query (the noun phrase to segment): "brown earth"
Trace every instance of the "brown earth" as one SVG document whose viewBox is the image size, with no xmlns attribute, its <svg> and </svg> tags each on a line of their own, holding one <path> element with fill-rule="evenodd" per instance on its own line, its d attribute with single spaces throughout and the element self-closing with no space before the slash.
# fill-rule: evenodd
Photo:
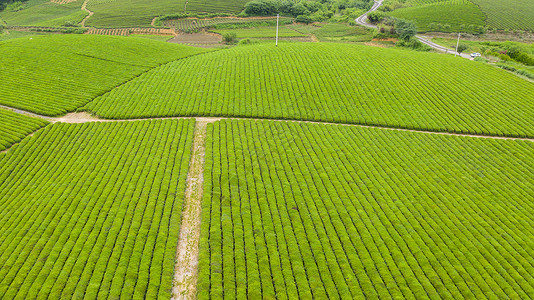
<svg viewBox="0 0 534 300">
<path fill-rule="evenodd" d="M 182 44 L 205 45 L 209 45 L 214 46 L 220 44 L 222 41 L 222 36 L 212 33 L 203 32 L 199 33 L 195 33 L 187 34 L 184 33 L 176 35 L 176 36 L 167 42 Z"/>
</svg>

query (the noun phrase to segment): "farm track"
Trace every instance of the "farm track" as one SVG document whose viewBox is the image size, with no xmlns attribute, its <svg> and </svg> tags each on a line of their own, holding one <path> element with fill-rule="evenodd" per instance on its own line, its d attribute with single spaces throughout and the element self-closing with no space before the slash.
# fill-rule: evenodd
<svg viewBox="0 0 534 300">
<path fill-rule="evenodd" d="M 383 3 L 384 0 L 379 1 L 375 1 L 374 4 L 370 10 L 356 19 L 355 18 L 355 22 L 360 25 L 371 28 L 377 28 L 377 26 L 372 24 L 367 23 L 367 17 L 368 13 L 376 11 Z M 436 50 L 443 52 L 447 54 L 452 54 L 456 55 L 457 53 L 449 48 L 439 45 L 430 41 L 421 36 L 417 35 L 415 37 L 422 43 L 427 45 Z M 471 59 L 471 57 L 467 54 L 463 53 L 459 55 L 464 58 Z"/>
<path fill-rule="evenodd" d="M 194 134 L 194 139 L 192 147 L 192 154 L 186 181 L 186 192 L 176 256 L 174 282 L 172 297 L 173 300 L 192 299 L 196 298 L 198 270 L 199 246 L 201 226 L 201 220 L 202 202 L 204 181 L 203 177 L 204 169 L 205 146 L 207 131 L 207 124 L 216 121 L 215 119 L 202 119 L 198 118 L 196 122 Z"/>
<path fill-rule="evenodd" d="M 84 18 L 81 22 L 80 24 L 82 28 L 85 28 L 85 22 L 95 13 L 87 9 L 87 5 L 89 0 L 85 0 L 83 4 L 82 5 L 81 9 L 84 11 L 86 11 L 89 15 Z"/>
<path fill-rule="evenodd" d="M 368 128 L 376 128 L 386 130 L 404 131 L 431 134 L 436 134 L 468 137 L 513 140 L 525 140 L 534 142 L 534 138 L 527 138 L 500 136 L 480 135 L 433 131 L 410 129 L 383 126 L 343 123 L 339 123 L 301 120 L 279 119 L 235 117 L 215 117 L 195 116 L 173 117 L 144 118 L 122 119 L 105 119 L 97 117 L 85 112 L 69 113 L 61 117 L 48 117 L 25 111 L 18 109 L 14 109 L 6 106 L 0 105 L 0 108 L 8 109 L 21 114 L 44 119 L 52 123 L 56 123 L 60 122 L 65 123 L 76 123 L 99 122 L 122 122 L 161 119 L 186 119 L 195 118 L 199 122 L 213 122 L 226 119 L 233 120 L 248 120 L 261 121 L 263 120 L 279 122 L 285 122 L 304 123 L 330 125 L 346 126 L 350 126 Z"/>
</svg>

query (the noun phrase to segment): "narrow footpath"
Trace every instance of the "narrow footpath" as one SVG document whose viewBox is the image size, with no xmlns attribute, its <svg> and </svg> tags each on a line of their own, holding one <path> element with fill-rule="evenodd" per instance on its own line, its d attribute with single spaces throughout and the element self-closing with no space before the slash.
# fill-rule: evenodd
<svg viewBox="0 0 534 300">
<path fill-rule="evenodd" d="M 60 117 L 52 117 L 44 116 L 18 109 L 11 108 L 7 106 L 0 105 L 0 108 L 11 110 L 17 113 L 44 119 L 52 123 L 76 123 L 99 122 L 127 122 L 158 119 L 164 120 L 169 119 L 196 119 L 197 122 L 203 121 L 210 122 L 215 122 L 221 120 L 244 120 L 265 121 L 284 122 L 317 124 L 343 126 L 361 127 L 366 128 L 373 128 L 387 130 L 403 131 L 430 134 L 450 135 L 452 136 L 469 137 L 495 139 L 516 140 L 526 140 L 534 142 L 534 138 L 528 138 L 501 136 L 481 135 L 446 132 L 409 129 L 384 126 L 368 125 L 344 123 L 338 123 L 319 121 L 293 120 L 285 119 L 279 119 L 247 117 L 197 117 L 193 116 L 181 117 L 168 117 L 146 118 L 124 119 L 104 119 L 97 117 L 85 112 L 81 112 L 69 113 Z"/>
<path fill-rule="evenodd" d="M 195 127 L 192 154 L 186 184 L 186 190 L 179 237 L 176 256 L 175 270 L 173 291 L 171 299 L 176 300 L 196 299 L 198 268 L 199 246 L 201 223 L 201 211 L 203 191 L 203 178 L 205 155 L 205 143 L 207 132 L 207 124 L 216 120 L 197 118 Z"/>
</svg>

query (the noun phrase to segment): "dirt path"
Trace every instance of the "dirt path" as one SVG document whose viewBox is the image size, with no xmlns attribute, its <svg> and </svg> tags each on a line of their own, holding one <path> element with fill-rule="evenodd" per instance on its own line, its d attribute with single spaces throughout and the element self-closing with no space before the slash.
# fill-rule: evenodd
<svg viewBox="0 0 534 300">
<path fill-rule="evenodd" d="M 17 109 L 14 109 L 6 106 L 0 105 L 0 108 L 8 109 L 21 114 L 44 119 L 52 123 L 60 122 L 67 123 L 103 122 L 120 122 L 137 121 L 153 119 L 186 119 L 195 118 L 198 122 L 202 121 L 209 122 L 213 122 L 226 119 L 235 120 L 253 120 L 257 121 L 264 120 L 280 122 L 286 122 L 303 123 L 358 127 L 369 128 L 374 128 L 388 130 L 404 131 L 431 134 L 447 135 L 469 137 L 512 140 L 523 140 L 534 141 L 532 138 L 525 138 L 501 136 L 479 135 L 431 131 L 396 128 L 384 126 L 373 126 L 358 124 L 337 123 L 316 121 L 296 120 L 262 118 L 230 117 L 197 117 L 193 116 L 185 117 L 172 117 L 150 118 L 122 119 L 105 119 L 97 117 L 85 112 L 71 113 L 61 117 L 48 117 Z"/>
<path fill-rule="evenodd" d="M 201 223 L 201 211 L 203 191 L 203 180 L 205 149 L 205 143 L 207 131 L 207 124 L 215 121 L 211 119 L 205 119 L 199 118 L 196 123 L 194 137 L 192 155 L 187 178 L 187 182 L 186 193 L 184 203 L 185 208 L 183 212 L 176 257 L 174 283 L 172 297 L 173 300 L 192 299 L 196 299 L 198 267 L 199 246 Z"/>
<path fill-rule="evenodd" d="M 85 11 L 90 15 L 88 15 L 83 19 L 81 23 L 80 22 L 81 27 L 85 28 L 85 22 L 95 13 L 87 9 L 87 5 L 89 0 L 85 0 L 82 5 L 81 9 L 84 11 Z"/>
</svg>

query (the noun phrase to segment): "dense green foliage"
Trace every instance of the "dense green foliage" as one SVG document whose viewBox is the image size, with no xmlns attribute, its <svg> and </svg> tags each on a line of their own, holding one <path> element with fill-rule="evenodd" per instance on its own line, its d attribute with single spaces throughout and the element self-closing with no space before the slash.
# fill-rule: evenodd
<svg viewBox="0 0 534 300">
<path fill-rule="evenodd" d="M 505 299 L 529 299 L 534 297 L 534 220 L 531 199 L 534 192 L 534 144 L 530 142 L 458 137 L 355 127 L 264 121 L 221 121 L 208 128 L 199 269 L 199 299 L 365 299 Z"/>
<path fill-rule="evenodd" d="M 6 299 L 72 299 L 76 298 L 109 299 L 170 299 L 176 249 L 194 125 L 192 120 L 165 120 L 112 123 L 60 124 L 50 125 L 0 156 L 0 294 Z"/>
<path fill-rule="evenodd" d="M 316 1 L 312 0 L 308 1 L 278 0 L 253 0 L 245 3 L 243 14 L 255 16 L 270 16 L 279 14 L 296 17 L 298 22 L 306 23 L 319 22 L 329 19 L 337 15 L 334 19 L 338 19 L 343 16 L 351 16 L 353 20 L 356 16 L 352 12 L 361 10 L 365 11 L 372 6 L 373 1 L 369 0 L 344 0 Z M 345 19 L 344 21 L 349 21 Z"/>
<path fill-rule="evenodd" d="M 0 104 L 32 111 L 46 115 L 59 115 L 84 105 L 90 100 L 150 69 L 164 63 L 191 55 L 204 52 L 206 50 L 171 44 L 166 44 L 146 39 L 81 35 L 52 35 L 9 40 L 0 43 L 0 57 L 2 57 L 2 68 L 0 68 Z"/>
<path fill-rule="evenodd" d="M 174 12 L 183 12 L 186 0 L 157 0 L 153 1 L 139 0 L 115 0 L 113 1 L 89 1 L 87 8 L 95 13 L 93 16 L 87 20 L 86 25 L 98 27 L 149 27 L 151 23 L 152 19 L 160 15 L 167 14 Z"/>
<path fill-rule="evenodd" d="M 48 122 L 44 120 L 30 117 L 26 116 L 4 109 L 0 108 L 0 151 L 4 150 L 11 146 L 11 145 L 20 141 L 29 134 L 44 126 L 48 124 Z"/>
<path fill-rule="evenodd" d="M 21 5 L 28 0 L 0 0 L 0 11 L 4 10 L 7 7 L 11 5 Z"/>
<path fill-rule="evenodd" d="M 95 99 L 84 108 L 105 118 L 128 118 L 166 116 L 229 116 L 324 121 L 454 132 L 534 137 L 534 87 L 531 83 L 493 67 L 443 55 L 342 44 L 320 43 L 286 43 L 278 46 L 266 45 L 239 47 L 189 58 L 159 67 Z"/>
<path fill-rule="evenodd" d="M 73 24 L 78 24 L 88 14 L 80 9 L 83 2 L 83 0 L 77 0 L 73 2 L 65 4 L 60 4 L 54 3 L 49 0 L 28 0 L 23 9 L 16 11 L 10 11 L 6 9 L 4 12 L 0 13 L 0 17 L 9 25 L 14 26 L 49 26 L 53 27 L 62 26 L 68 23 Z"/>
<path fill-rule="evenodd" d="M 534 1 L 528 0 L 508 0 L 504 1 L 500 0 L 470 0 L 474 3 L 477 4 L 487 17 L 487 25 L 492 28 L 518 30 L 526 30 L 534 32 Z"/>
<path fill-rule="evenodd" d="M 401 40 L 408 41 L 413 38 L 414 38 L 417 33 L 417 29 L 415 24 L 411 21 L 409 21 L 401 19 L 397 19 L 395 24 L 395 28 L 396 32 Z"/>
<path fill-rule="evenodd" d="M 483 12 L 474 4 L 466 0 L 453 0 L 440 2 L 419 6 L 398 9 L 388 14 L 394 17 L 414 21 L 419 32 L 435 31 L 450 32 L 462 32 L 477 33 L 481 32 L 485 24 L 485 17 Z"/>
</svg>

